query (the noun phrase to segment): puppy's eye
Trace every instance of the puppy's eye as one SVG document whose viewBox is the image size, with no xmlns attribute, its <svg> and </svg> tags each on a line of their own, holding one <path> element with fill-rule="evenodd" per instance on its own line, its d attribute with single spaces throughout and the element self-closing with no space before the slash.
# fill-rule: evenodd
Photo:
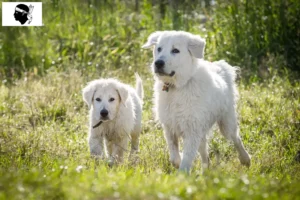
<svg viewBox="0 0 300 200">
<path fill-rule="evenodd" d="M 174 48 L 174 50 L 173 48 L 171 52 L 177 54 L 175 53 L 180 53 L 180 51 L 178 49 Z"/>
<path fill-rule="evenodd" d="M 101 99 L 100 98 L 96 98 L 96 101 L 101 102 Z"/>
<path fill-rule="evenodd" d="M 162 48 L 160 47 L 158 47 L 157 51 L 160 52 L 161 52 Z"/>
<path fill-rule="evenodd" d="M 110 97 L 109 102 L 112 102 L 116 99 L 112 98 L 111 98 Z"/>
</svg>

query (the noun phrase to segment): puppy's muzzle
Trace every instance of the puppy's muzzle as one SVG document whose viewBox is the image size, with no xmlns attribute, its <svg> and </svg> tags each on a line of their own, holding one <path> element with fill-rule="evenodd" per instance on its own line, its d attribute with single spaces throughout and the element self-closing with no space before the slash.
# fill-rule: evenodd
<svg viewBox="0 0 300 200">
<path fill-rule="evenodd" d="M 154 64 L 155 66 L 155 73 L 159 74 L 161 76 L 169 76 L 171 77 L 175 75 L 175 71 L 173 71 L 169 74 L 164 71 L 165 66 L 165 62 L 162 60 L 157 60 L 157 62 L 156 60 Z"/>
<path fill-rule="evenodd" d="M 108 119 L 108 111 L 106 109 L 102 109 L 100 112 L 100 114 L 101 118 L 105 120 L 106 119 Z"/>
</svg>

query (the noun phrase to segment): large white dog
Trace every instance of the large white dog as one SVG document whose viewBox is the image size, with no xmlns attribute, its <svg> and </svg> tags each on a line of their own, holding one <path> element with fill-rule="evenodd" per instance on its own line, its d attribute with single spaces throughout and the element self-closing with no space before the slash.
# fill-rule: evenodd
<svg viewBox="0 0 300 200">
<path fill-rule="evenodd" d="M 224 61 L 209 62 L 202 59 L 204 55 L 205 40 L 198 36 L 182 31 L 164 31 L 162 32 L 155 32 L 150 35 L 147 42 L 143 46 L 143 48 L 148 48 L 154 45 L 155 47 L 153 51 L 154 60 L 152 64 L 153 72 L 155 76 L 154 94 L 155 98 L 155 109 L 158 120 L 161 122 L 170 153 L 170 160 L 175 167 L 185 171 L 189 172 L 198 150 L 199 150 L 202 162 L 202 169 L 208 168 L 209 164 L 207 141 L 207 136 L 214 123 L 217 122 L 222 134 L 227 138 L 232 141 L 239 154 L 240 161 L 243 165 L 250 166 L 250 157 L 244 147 L 239 135 L 239 130 L 236 111 L 236 104 L 238 93 L 235 85 L 236 69 Z M 179 153 L 179 146 L 178 141 L 179 137 L 183 137 L 183 152 L 182 159 Z"/>
<path fill-rule="evenodd" d="M 92 155 L 99 157 L 108 157 L 111 165 L 115 162 L 123 162 L 123 152 L 127 150 L 128 142 L 131 138 L 131 154 L 137 152 L 139 147 L 139 136 L 141 131 L 142 109 L 142 101 L 143 91 L 142 82 L 139 76 L 136 73 L 136 89 L 133 88 L 114 79 L 101 79 L 90 82 L 83 90 L 83 98 L 89 107 L 90 109 L 90 126 L 88 138 L 91 156 Z"/>
</svg>

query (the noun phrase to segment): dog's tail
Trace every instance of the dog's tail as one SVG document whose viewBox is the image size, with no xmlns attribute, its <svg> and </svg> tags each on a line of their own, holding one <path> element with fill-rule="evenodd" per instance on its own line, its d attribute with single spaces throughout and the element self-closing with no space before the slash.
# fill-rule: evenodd
<svg viewBox="0 0 300 200">
<path fill-rule="evenodd" d="M 217 73 L 222 76 L 228 85 L 233 85 L 236 79 L 237 75 L 237 72 L 238 74 L 240 70 L 239 67 L 233 67 L 226 62 L 227 61 L 222 60 L 218 61 L 213 62 L 223 69 Z"/>
<path fill-rule="evenodd" d="M 238 97 L 238 93 L 235 82 L 236 80 L 237 74 L 240 73 L 240 68 L 235 66 L 236 67 L 234 67 L 230 65 L 225 61 L 224 60 L 220 60 L 220 61 L 213 62 L 216 64 L 220 67 L 221 67 L 221 70 L 217 73 L 220 75 L 221 75 L 228 85 L 234 96 L 234 100 L 236 100 Z"/>
<path fill-rule="evenodd" d="M 142 99 L 143 99 L 144 94 L 142 80 L 137 72 L 136 74 L 135 72 L 136 82 L 136 89 L 137 93 L 141 100 Z"/>
</svg>

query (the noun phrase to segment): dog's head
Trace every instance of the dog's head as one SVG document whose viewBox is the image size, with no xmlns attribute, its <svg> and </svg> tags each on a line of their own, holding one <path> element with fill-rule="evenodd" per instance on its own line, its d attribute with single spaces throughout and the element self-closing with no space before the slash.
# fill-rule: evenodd
<svg viewBox="0 0 300 200">
<path fill-rule="evenodd" d="M 83 99 L 90 108 L 92 113 L 92 117 L 97 120 L 105 121 L 114 120 L 118 114 L 120 106 L 126 106 L 126 102 L 128 97 L 128 92 L 126 88 L 119 82 L 113 79 L 98 79 L 100 80 L 95 80 L 89 83 L 83 90 Z"/>
<path fill-rule="evenodd" d="M 193 73 L 195 59 L 202 58 L 204 57 L 205 40 L 199 36 L 191 34 L 186 32 L 180 31 L 161 31 L 152 33 L 149 37 L 147 41 L 141 48 L 149 48 L 155 46 L 153 50 L 153 55 L 154 59 L 152 65 L 152 69 L 155 75 L 164 82 L 168 82 L 172 83 L 176 79 L 185 79 Z"/>
</svg>

